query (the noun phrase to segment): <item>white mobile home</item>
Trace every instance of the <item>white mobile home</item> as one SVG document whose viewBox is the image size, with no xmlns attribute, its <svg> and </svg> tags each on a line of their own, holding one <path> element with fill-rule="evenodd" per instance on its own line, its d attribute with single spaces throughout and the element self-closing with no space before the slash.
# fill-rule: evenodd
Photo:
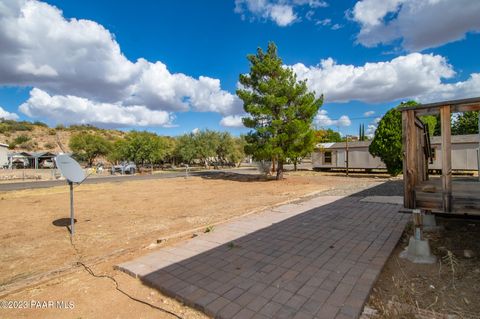
<svg viewBox="0 0 480 319">
<path fill-rule="evenodd" d="M 478 134 L 473 134 L 469 135 L 451 135 L 451 144 L 452 152 L 451 157 L 453 170 L 478 170 L 478 151 L 480 138 Z M 441 136 L 435 136 L 431 138 L 431 146 L 432 150 L 433 164 L 429 163 L 429 169 L 437 170 L 441 170 L 442 165 L 441 162 Z"/>
<path fill-rule="evenodd" d="M 478 170 L 478 161 L 479 135 L 478 134 L 466 135 L 452 136 L 452 169 L 459 171 Z M 347 146 L 345 142 L 340 142 L 336 143 L 318 143 L 312 157 L 312 161 L 313 169 L 317 170 L 336 169 L 342 169 L 346 168 L 346 148 Z M 348 143 L 348 157 L 350 169 L 364 169 L 368 170 L 375 169 L 385 169 L 386 167 L 380 158 L 371 156 L 368 150 L 371 141 L 353 141 Z M 441 137 L 436 136 L 431 138 L 432 155 L 433 163 L 429 163 L 429 170 L 441 170 L 441 157 L 436 154 L 441 154 Z"/>
<path fill-rule="evenodd" d="M 8 145 L 6 144 L 0 143 L 0 168 L 2 168 L 8 166 L 9 161 L 8 160 Z"/>
<path fill-rule="evenodd" d="M 316 148 L 312 156 L 312 161 L 313 169 L 339 169 L 346 168 L 347 152 L 347 146 L 345 142 L 340 142 L 336 143 L 323 143 L 317 144 Z M 386 167 L 384 163 L 377 157 L 375 158 L 371 156 L 368 150 L 371 141 L 354 141 L 348 143 L 348 153 L 349 169 L 385 169 Z"/>
</svg>

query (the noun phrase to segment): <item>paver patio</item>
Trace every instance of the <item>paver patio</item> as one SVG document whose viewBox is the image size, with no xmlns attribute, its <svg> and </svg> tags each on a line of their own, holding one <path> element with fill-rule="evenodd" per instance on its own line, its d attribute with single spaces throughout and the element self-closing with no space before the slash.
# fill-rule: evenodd
<svg viewBox="0 0 480 319">
<path fill-rule="evenodd" d="M 359 201 L 364 197 L 322 196 L 299 203 L 284 205 L 263 213 L 244 217 L 230 223 L 216 227 L 213 232 L 201 235 L 172 247 L 164 248 L 135 260 L 116 266 L 121 270 L 138 277 L 145 283 L 202 311 L 211 317 L 243 319 L 258 318 L 293 318 L 297 319 L 318 318 L 357 318 L 384 264 L 397 243 L 410 215 L 398 214 L 399 205 Z"/>
</svg>

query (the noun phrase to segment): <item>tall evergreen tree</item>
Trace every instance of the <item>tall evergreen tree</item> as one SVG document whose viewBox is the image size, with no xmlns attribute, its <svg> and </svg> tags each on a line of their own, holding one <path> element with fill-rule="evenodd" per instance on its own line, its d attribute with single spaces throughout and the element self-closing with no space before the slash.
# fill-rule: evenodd
<svg viewBox="0 0 480 319">
<path fill-rule="evenodd" d="M 245 151 L 258 160 L 275 160 L 278 162 L 276 180 L 283 178 L 283 165 L 287 158 L 293 159 L 313 150 L 314 144 L 314 131 L 312 127 L 313 120 L 323 102 L 323 97 L 316 99 L 314 93 L 307 91 L 306 81 L 297 81 L 296 75 L 291 69 L 284 66 L 282 60 L 278 57 L 276 45 L 271 41 L 266 52 L 258 48 L 256 55 L 247 55 L 250 65 L 250 72 L 246 74 L 240 74 L 239 81 L 244 88 L 237 90 L 237 94 L 244 104 L 244 109 L 250 116 L 243 118 L 243 124 L 248 128 L 252 129 L 246 137 Z"/>
</svg>

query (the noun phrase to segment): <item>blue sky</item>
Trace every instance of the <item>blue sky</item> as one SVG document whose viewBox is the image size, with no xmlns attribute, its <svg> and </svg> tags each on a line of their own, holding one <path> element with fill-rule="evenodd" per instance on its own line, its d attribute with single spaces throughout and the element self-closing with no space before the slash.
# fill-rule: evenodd
<svg viewBox="0 0 480 319">
<path fill-rule="evenodd" d="M 467 0 L 364 0 L 360 1 L 282 0 L 138 1 L 39 1 L 8 0 L 0 5 L 0 117 L 45 121 L 50 125 L 82 123 L 125 129 L 145 129 L 168 135 L 175 135 L 206 128 L 229 131 L 238 134 L 247 131 L 239 125 L 243 112 L 241 103 L 235 95 L 239 73 L 249 72 L 246 55 L 274 40 L 285 63 L 318 94 L 324 93 L 326 100 L 314 122 L 319 127 L 330 127 L 343 133 L 355 134 L 362 122 L 373 133 L 377 117 L 404 100 L 413 99 L 424 102 L 480 96 L 480 69 L 477 62 L 480 49 L 480 2 Z"/>
</svg>

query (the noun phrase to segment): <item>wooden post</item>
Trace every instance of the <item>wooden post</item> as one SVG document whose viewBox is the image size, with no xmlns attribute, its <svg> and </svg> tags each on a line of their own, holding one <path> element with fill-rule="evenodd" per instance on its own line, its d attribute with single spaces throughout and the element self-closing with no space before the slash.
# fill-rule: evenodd
<svg viewBox="0 0 480 319">
<path fill-rule="evenodd" d="M 415 194 L 414 194 L 417 176 L 416 145 L 417 140 L 416 138 L 415 115 L 414 110 L 406 110 L 402 112 L 402 129 L 403 155 L 403 165 L 404 187 L 404 208 L 415 208 Z"/>
<path fill-rule="evenodd" d="M 451 153 L 451 120 L 450 105 L 440 107 L 441 136 L 442 160 L 442 190 L 443 212 L 451 212 L 452 200 L 452 176 Z"/>
<path fill-rule="evenodd" d="M 415 239 L 419 240 L 423 240 L 423 215 L 421 210 L 419 209 L 414 209 L 412 213 L 413 218 L 414 230 L 414 235 Z"/>
</svg>

